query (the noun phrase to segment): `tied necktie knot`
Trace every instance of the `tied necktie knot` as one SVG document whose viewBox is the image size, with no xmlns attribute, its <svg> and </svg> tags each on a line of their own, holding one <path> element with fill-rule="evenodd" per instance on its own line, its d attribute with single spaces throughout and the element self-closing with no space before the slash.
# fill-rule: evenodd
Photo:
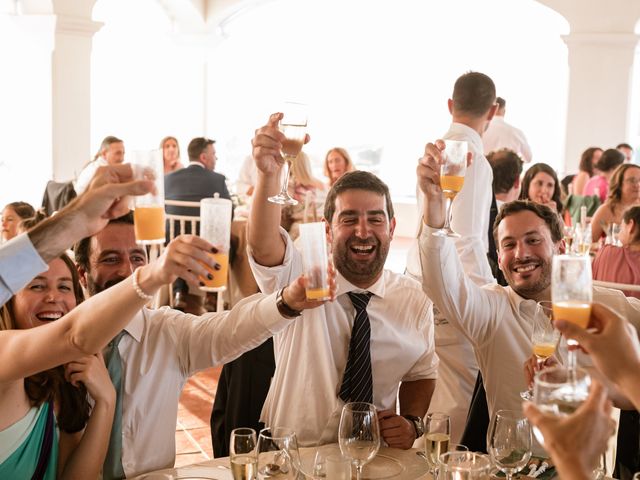
<svg viewBox="0 0 640 480">
<path fill-rule="evenodd" d="M 372 294 L 368 292 L 362 293 L 348 292 L 349 297 L 356 311 L 355 317 L 352 329 L 347 362 L 339 394 L 340 398 L 346 403 L 351 402 L 362 402 L 373 403 L 373 389 L 370 347 L 371 328 L 368 314 L 366 309 Z"/>
</svg>

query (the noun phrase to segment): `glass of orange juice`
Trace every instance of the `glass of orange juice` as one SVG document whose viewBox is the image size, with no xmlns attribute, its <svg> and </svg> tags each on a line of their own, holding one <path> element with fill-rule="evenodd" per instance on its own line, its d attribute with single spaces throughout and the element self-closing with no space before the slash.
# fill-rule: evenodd
<svg viewBox="0 0 640 480">
<path fill-rule="evenodd" d="M 155 184 L 155 191 L 142 196 L 134 196 L 134 226 L 136 242 L 143 245 L 160 244 L 165 244 L 164 182 L 163 158 L 161 150 L 152 150 L 148 151 L 133 151 L 129 155 L 135 178 L 140 179 L 153 180 Z"/>
<path fill-rule="evenodd" d="M 328 262 L 327 249 L 327 242 L 324 222 L 313 222 L 311 223 L 305 223 L 300 225 L 300 239 L 302 247 L 304 273 L 306 281 L 306 297 L 310 300 L 326 300 L 330 298 L 329 287 L 327 275 Z"/>
<path fill-rule="evenodd" d="M 576 324 L 583 328 L 587 327 L 590 319 L 593 290 L 591 264 L 590 256 L 564 255 L 554 255 L 552 265 L 551 293 L 553 308 L 553 316 L 555 320 L 565 320 Z M 573 370 L 576 366 L 576 347 L 578 343 L 572 339 L 567 339 L 567 343 L 570 347 L 568 358 L 568 367 Z"/>
<path fill-rule="evenodd" d="M 440 175 L 440 185 L 446 200 L 446 214 L 444 226 L 432 234 L 437 236 L 460 237 L 458 233 L 454 232 L 450 225 L 452 205 L 454 199 L 463 186 L 467 163 L 468 145 L 466 141 L 445 140 L 445 148 L 441 153 L 442 161 Z"/>
<path fill-rule="evenodd" d="M 217 193 L 215 197 L 202 199 L 200 203 L 200 236 L 211 243 L 218 249 L 218 253 L 210 253 L 214 260 L 221 266 L 220 270 L 215 270 L 209 269 L 212 279 L 201 277 L 200 280 L 204 285 L 200 285 L 200 289 L 206 291 L 221 291 L 226 288 L 228 275 L 232 211 L 232 202 L 228 199 L 220 198 Z"/>
</svg>

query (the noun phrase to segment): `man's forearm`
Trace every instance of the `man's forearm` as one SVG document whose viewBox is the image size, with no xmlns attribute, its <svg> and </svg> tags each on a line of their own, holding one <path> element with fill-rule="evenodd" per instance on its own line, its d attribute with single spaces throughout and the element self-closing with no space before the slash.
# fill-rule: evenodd
<svg viewBox="0 0 640 480">
<path fill-rule="evenodd" d="M 401 383 L 399 391 L 400 415 L 411 415 L 424 417 L 429 407 L 430 403 L 435 387 L 436 379 L 425 379 Z"/>
</svg>

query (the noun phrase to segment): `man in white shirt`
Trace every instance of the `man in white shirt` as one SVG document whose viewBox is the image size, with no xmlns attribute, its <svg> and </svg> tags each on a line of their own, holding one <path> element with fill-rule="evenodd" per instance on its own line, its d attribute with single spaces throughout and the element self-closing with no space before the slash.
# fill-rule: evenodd
<svg viewBox="0 0 640 480">
<path fill-rule="evenodd" d="M 512 150 L 518 154 L 525 162 L 531 162 L 532 158 L 532 154 L 531 149 L 523 132 L 519 129 L 507 123 L 504 119 L 506 108 L 506 100 L 498 96 L 496 100 L 499 107 L 495 115 L 483 137 L 484 149 L 485 154 L 505 148 Z"/>
<path fill-rule="evenodd" d="M 108 136 L 103 139 L 99 150 L 92 161 L 85 165 L 83 169 L 77 177 L 74 187 L 75 191 L 79 195 L 85 191 L 89 184 L 97 169 L 102 166 L 123 164 L 124 160 L 125 148 L 122 140 L 114 136 Z"/>
<path fill-rule="evenodd" d="M 496 219 L 494 230 L 499 257 L 499 265 L 508 283 L 508 287 L 493 285 L 478 286 L 465 273 L 450 239 L 433 236 L 432 232 L 444 223 L 444 201 L 439 183 L 440 151 L 445 147 L 441 141 L 436 145 L 428 144 L 418 166 L 418 179 L 420 187 L 426 198 L 423 214 L 423 229 L 420 239 L 420 251 L 424 279 L 423 288 L 449 321 L 456 325 L 472 343 L 484 381 L 490 414 L 500 409 L 520 410 L 522 402 L 519 392 L 526 389 L 523 367 L 524 362 L 530 358 L 532 350 L 533 315 L 538 301 L 550 300 L 551 260 L 554 254 L 563 253 L 564 247 L 562 230 L 557 214 L 547 207 L 532 202 L 516 201 L 503 205 Z M 636 326 L 640 326 L 640 303 L 637 299 L 625 297 L 620 291 L 594 287 L 594 301 L 603 303 L 617 312 Z"/>
<path fill-rule="evenodd" d="M 115 462 L 110 461 L 108 454 L 102 478 L 109 479 L 135 476 L 148 471 L 172 467 L 175 460 L 175 432 L 180 392 L 188 377 L 199 370 L 231 361 L 296 321 L 282 314 L 294 309 L 299 310 L 318 305 L 323 302 L 306 302 L 303 285 L 297 280 L 294 284 L 268 296 L 257 294 L 241 301 L 230 311 L 206 314 L 199 317 L 165 307 L 158 309 L 143 308 L 126 327 L 117 348 L 122 361 L 121 428 L 121 450 L 115 453 Z M 78 243 L 75 249 L 76 261 L 83 285 L 91 296 L 105 290 L 127 278 L 137 268 L 147 263 L 146 250 L 135 242 L 132 214 L 128 214 L 109 223 L 101 232 Z M 112 432 L 117 432 L 115 423 Z"/>
<path fill-rule="evenodd" d="M 358 400 L 373 403 L 378 407 L 382 437 L 391 447 L 410 448 L 423 429 L 422 418 L 428 408 L 436 377 L 437 357 L 434 352 L 431 303 L 412 279 L 383 269 L 395 226 L 393 208 L 387 186 L 371 173 L 359 171 L 347 173 L 339 179 L 327 195 L 324 213 L 327 237 L 338 276 L 337 301 L 328 303 L 313 312 L 303 312 L 304 322 L 298 322 L 274 337 L 276 369 L 260 420 L 271 426 L 286 425 L 295 430 L 301 445 L 307 446 L 337 441 L 339 419 L 344 402 Z M 252 268 L 262 292 L 274 292 L 302 272 L 301 254 L 280 225 L 281 207 L 266 200 L 281 188 L 280 168 L 283 162 L 280 152 L 285 137 L 277 128 L 283 114 L 273 114 L 266 125 L 257 130 L 253 142 L 253 154 L 258 170 L 258 177 L 248 229 Z M 371 347 L 362 356 L 365 374 L 350 376 L 355 358 L 350 353 L 358 348 L 361 319 L 357 304 L 358 295 L 366 295 L 366 325 L 370 331 L 362 341 Z M 352 388 L 357 381 L 368 387 L 367 400 L 358 397 Z M 400 416 L 396 414 L 396 401 L 399 397 Z"/>
<path fill-rule="evenodd" d="M 27 284 L 37 274 L 48 269 L 48 262 L 56 258 L 78 241 L 101 230 L 110 219 L 118 217 L 129 211 L 129 195 L 141 195 L 149 192 L 154 185 L 150 181 L 134 181 L 130 165 L 118 165 L 99 168 L 86 192 L 75 199 L 53 217 L 46 219 L 27 233 L 23 233 L 0 247 L 0 306 Z"/>
<path fill-rule="evenodd" d="M 483 153 L 483 141 L 482 136 L 494 115 L 497 107 L 495 103 L 496 93 L 494 82 L 487 75 L 477 72 L 468 72 L 459 77 L 454 84 L 452 96 L 448 101 L 448 108 L 452 116 L 452 124 L 443 139 L 466 141 L 473 156 L 473 163 L 467 170 L 463 187 L 452 203 L 451 228 L 461 236 L 455 240 L 455 245 L 465 270 L 478 285 L 495 282 L 487 256 L 489 223 L 492 200 L 492 170 Z M 478 372 L 478 368 L 471 344 L 441 313 L 434 309 L 436 351 L 440 360 L 437 385 L 428 411 L 448 413 L 451 418 L 451 437 L 453 442 L 459 442 L 464 428 Z M 422 283 L 417 240 L 407 260 L 407 273 Z M 423 196 L 418 193 L 419 205 Z"/>
</svg>

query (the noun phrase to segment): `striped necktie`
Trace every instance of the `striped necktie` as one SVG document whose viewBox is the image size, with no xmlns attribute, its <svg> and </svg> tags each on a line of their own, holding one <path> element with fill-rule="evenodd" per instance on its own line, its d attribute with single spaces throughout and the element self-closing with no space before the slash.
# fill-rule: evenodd
<svg viewBox="0 0 640 480">
<path fill-rule="evenodd" d="M 371 367 L 370 344 L 371 330 L 369 318 L 366 309 L 372 294 L 370 292 L 362 293 L 348 292 L 349 297 L 356 311 L 349 348 L 348 358 L 339 394 L 340 398 L 346 403 L 351 402 L 362 402 L 373 403 L 372 367 Z"/>
<path fill-rule="evenodd" d="M 120 341 L 126 332 L 123 329 L 108 345 L 108 349 L 105 360 L 108 372 L 116 392 L 116 402 L 112 428 L 109 443 L 108 450 L 103 467 L 103 480 L 121 479 L 125 477 L 122 462 L 122 396 L 123 392 L 122 371 L 122 360 L 119 352 L 118 345 Z"/>
</svg>

